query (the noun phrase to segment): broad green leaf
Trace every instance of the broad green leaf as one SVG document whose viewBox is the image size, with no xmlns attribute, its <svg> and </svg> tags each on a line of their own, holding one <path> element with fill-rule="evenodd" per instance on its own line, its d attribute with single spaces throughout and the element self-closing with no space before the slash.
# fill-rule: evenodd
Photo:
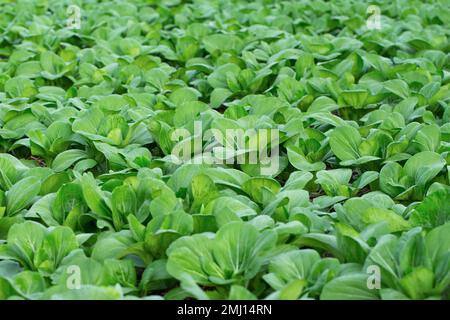
<svg viewBox="0 0 450 320">
<path fill-rule="evenodd" d="M 358 130 L 353 127 L 349 126 L 343 126 L 335 129 L 332 133 L 330 137 L 330 146 L 333 153 L 341 160 L 354 160 L 360 157 L 358 147 L 362 140 Z"/>
<path fill-rule="evenodd" d="M 19 212 L 24 209 L 32 203 L 34 199 L 39 193 L 41 184 L 40 180 L 37 177 L 31 176 L 21 180 L 12 186 L 10 190 L 6 192 L 7 214 L 11 216 Z"/>
<path fill-rule="evenodd" d="M 381 222 L 387 223 L 390 232 L 395 232 L 407 230 L 410 228 L 410 224 L 402 217 L 394 212 L 393 211 L 379 208 L 368 208 L 363 212 L 362 217 L 362 221 L 367 225 L 375 224 Z"/>
<path fill-rule="evenodd" d="M 396 80 L 391 80 L 387 81 L 384 83 L 384 87 L 389 91 L 400 97 L 401 98 L 406 99 L 410 96 L 408 84 L 402 80 L 398 79 L 394 79 Z"/>
<path fill-rule="evenodd" d="M 6 249 L 7 257 L 11 257 L 12 259 L 16 260 L 25 268 L 31 270 L 35 270 L 34 260 L 37 253 L 41 247 L 46 235 L 46 228 L 37 222 L 27 221 L 26 222 L 14 224 L 10 229 L 8 235 Z"/>
<path fill-rule="evenodd" d="M 444 224 L 450 221 L 450 208 L 447 204 L 450 198 L 450 191 L 447 189 L 443 189 L 432 193 L 424 198 L 424 200 L 415 208 L 410 217 L 410 221 L 412 225 L 417 226 L 421 226 L 425 228 L 434 228 Z"/>
<path fill-rule="evenodd" d="M 70 149 L 72 150 L 67 150 L 57 155 L 54 160 L 52 164 L 52 168 L 57 172 L 64 171 L 76 162 L 80 160 L 88 158 L 88 154 L 85 151 L 76 149 Z"/>
<path fill-rule="evenodd" d="M 368 275 L 360 274 L 354 274 L 344 275 L 334 279 L 325 285 L 321 294 L 320 297 L 321 300 L 343 300 L 341 299 L 350 300 L 375 300 L 379 299 L 377 292 L 377 290 L 372 290 L 368 288 L 367 283 Z"/>
<path fill-rule="evenodd" d="M 420 185 L 424 185 L 427 183 L 437 175 L 445 165 L 445 161 L 439 154 L 429 151 L 425 151 L 418 153 L 408 159 L 404 166 L 404 170 L 406 174 L 415 179 L 416 184 Z"/>
</svg>

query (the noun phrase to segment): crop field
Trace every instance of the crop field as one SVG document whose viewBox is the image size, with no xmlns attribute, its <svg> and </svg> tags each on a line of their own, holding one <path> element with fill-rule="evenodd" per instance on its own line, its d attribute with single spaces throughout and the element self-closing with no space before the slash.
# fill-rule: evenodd
<svg viewBox="0 0 450 320">
<path fill-rule="evenodd" d="M 92 299 L 217 300 L 357 300 L 450 299 L 450 1 L 403 0 L 379 1 L 239 0 L 0 0 L 0 300 Z"/>
</svg>

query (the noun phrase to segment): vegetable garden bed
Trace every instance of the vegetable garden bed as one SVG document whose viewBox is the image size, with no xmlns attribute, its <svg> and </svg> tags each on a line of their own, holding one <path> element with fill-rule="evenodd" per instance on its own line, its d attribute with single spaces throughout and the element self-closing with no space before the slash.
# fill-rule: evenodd
<svg viewBox="0 0 450 320">
<path fill-rule="evenodd" d="M 0 0 L 0 299 L 435 299 L 448 298 L 450 281 L 450 81 L 449 63 L 450 9 L 447 1 L 394 0 L 390 1 L 249 1 L 241 0 L 87 1 Z"/>
</svg>

